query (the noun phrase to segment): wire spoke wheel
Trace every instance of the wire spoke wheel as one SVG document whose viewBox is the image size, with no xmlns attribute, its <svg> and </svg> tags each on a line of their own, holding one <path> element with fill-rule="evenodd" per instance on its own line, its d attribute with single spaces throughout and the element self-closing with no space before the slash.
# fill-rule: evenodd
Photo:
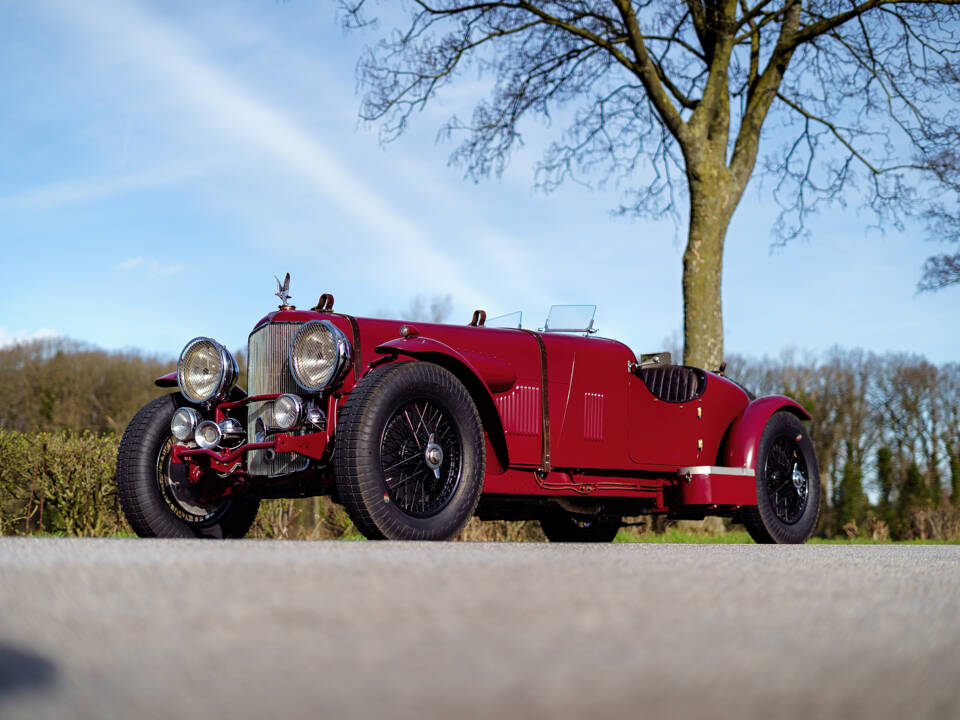
<svg viewBox="0 0 960 720">
<path fill-rule="evenodd" d="M 740 517 L 751 536 L 757 543 L 803 543 L 814 533 L 819 515 L 821 491 L 818 462 L 810 437 L 798 418 L 788 411 L 781 411 L 773 414 L 767 422 L 758 444 L 756 466 L 756 486 L 757 506 L 745 506 Z"/>
<path fill-rule="evenodd" d="M 419 399 L 406 403 L 396 410 L 386 424 L 380 440 L 380 461 L 389 499 L 402 511 L 414 517 L 429 517 L 444 508 L 456 492 L 462 472 L 462 441 L 450 414 L 436 403 L 425 399 Z"/>
<path fill-rule="evenodd" d="M 790 525 L 798 521 L 806 508 L 809 486 L 809 475 L 803 454 L 795 439 L 787 437 L 779 437 L 774 441 L 767 455 L 764 473 L 767 479 L 768 498 L 776 517 L 784 523 Z"/>
</svg>

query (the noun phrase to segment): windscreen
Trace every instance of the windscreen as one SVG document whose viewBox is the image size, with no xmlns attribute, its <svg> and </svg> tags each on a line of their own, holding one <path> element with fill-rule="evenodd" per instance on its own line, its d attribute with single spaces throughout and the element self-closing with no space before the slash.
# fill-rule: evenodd
<svg viewBox="0 0 960 720">
<path fill-rule="evenodd" d="M 551 307 L 543 332 L 558 332 L 591 333 L 597 332 L 594 326 L 596 310 L 596 305 L 555 305 Z"/>
<path fill-rule="evenodd" d="M 522 311 L 516 311 L 514 312 L 498 316 L 486 320 L 485 327 L 504 328 L 516 328 L 518 329 L 522 327 Z"/>
</svg>

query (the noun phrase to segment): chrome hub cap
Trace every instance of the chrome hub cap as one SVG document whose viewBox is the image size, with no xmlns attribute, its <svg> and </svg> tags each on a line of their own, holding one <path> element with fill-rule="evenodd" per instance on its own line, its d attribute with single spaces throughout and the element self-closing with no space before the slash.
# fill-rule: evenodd
<svg viewBox="0 0 960 720">
<path fill-rule="evenodd" d="M 798 464 L 794 464 L 792 472 L 792 480 L 795 488 L 798 494 L 801 498 L 805 498 L 807 490 L 807 481 L 800 469 Z"/>
<path fill-rule="evenodd" d="M 427 465 L 433 472 L 435 477 L 439 479 L 440 469 L 444 457 L 442 447 L 435 442 L 433 433 L 431 434 L 424 451 L 424 459 Z"/>
</svg>

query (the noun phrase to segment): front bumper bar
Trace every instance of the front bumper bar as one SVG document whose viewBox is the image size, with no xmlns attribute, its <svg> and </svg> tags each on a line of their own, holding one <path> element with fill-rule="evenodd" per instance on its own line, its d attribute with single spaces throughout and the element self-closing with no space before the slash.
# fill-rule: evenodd
<svg viewBox="0 0 960 720">
<path fill-rule="evenodd" d="M 256 450 L 273 450 L 278 453 L 296 453 L 317 460 L 324 460 L 328 444 L 327 434 L 321 431 L 303 435 L 294 435 L 286 433 L 279 433 L 262 442 L 247 443 L 233 449 L 215 450 L 189 447 L 185 445 L 173 445 L 171 456 L 171 461 L 175 463 L 190 463 L 208 466 L 214 471 L 231 473 L 235 471 L 240 460 L 248 452 Z"/>
</svg>

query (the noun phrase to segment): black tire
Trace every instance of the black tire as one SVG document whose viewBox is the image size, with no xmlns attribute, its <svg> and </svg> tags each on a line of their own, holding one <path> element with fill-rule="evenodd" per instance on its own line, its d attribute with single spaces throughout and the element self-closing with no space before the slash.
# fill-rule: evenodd
<svg viewBox="0 0 960 720">
<path fill-rule="evenodd" d="M 781 411 L 773 415 L 768 422 L 760 439 L 757 456 L 756 471 L 757 506 L 744 509 L 742 521 L 753 540 L 758 543 L 805 543 L 813 534 L 819 517 L 821 493 L 818 464 L 811 440 L 798 418 L 789 412 Z"/>
<path fill-rule="evenodd" d="M 550 542 L 567 542 L 600 543 L 612 542 L 618 533 L 621 523 L 618 519 L 601 518 L 585 515 L 577 515 L 561 510 L 549 514 L 540 519 L 540 524 L 544 534 Z"/>
<path fill-rule="evenodd" d="M 451 372 L 435 364 L 415 361 L 389 364 L 365 376 L 352 391 L 340 413 L 336 427 L 335 463 L 336 483 L 340 499 L 358 530 L 368 539 L 415 540 L 444 540 L 454 538 L 472 517 L 481 494 L 485 467 L 485 444 L 480 419 L 474 403 L 466 388 Z"/>
<path fill-rule="evenodd" d="M 131 527 L 140 537 L 179 538 L 240 538 L 247 533 L 255 519 L 260 501 L 252 496 L 233 496 L 214 504 L 203 504 L 192 499 L 190 487 L 186 480 L 186 466 L 169 463 L 169 449 L 173 440 L 170 430 L 170 421 L 177 406 L 176 395 L 167 395 L 154 400 L 141 409 L 126 428 L 119 447 L 116 478 L 120 505 Z"/>
</svg>

